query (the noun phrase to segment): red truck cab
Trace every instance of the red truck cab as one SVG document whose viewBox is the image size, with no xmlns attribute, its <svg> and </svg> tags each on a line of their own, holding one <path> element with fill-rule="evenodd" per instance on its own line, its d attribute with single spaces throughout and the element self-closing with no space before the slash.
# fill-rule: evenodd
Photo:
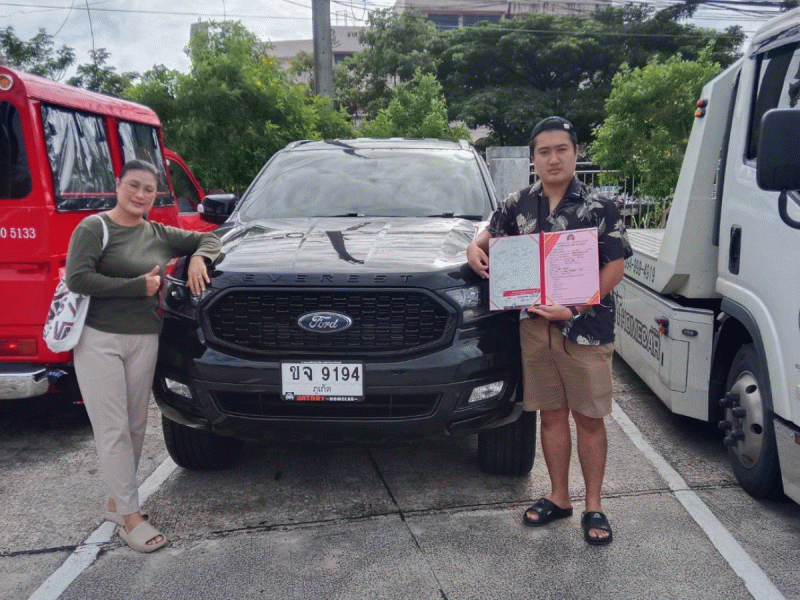
<svg viewBox="0 0 800 600">
<path fill-rule="evenodd" d="M 50 392 L 66 390 L 77 394 L 70 353 L 52 354 L 42 340 L 42 329 L 54 288 L 63 272 L 70 235 L 78 223 L 89 214 L 112 208 L 115 203 L 115 178 L 125 161 L 136 158 L 152 162 L 160 172 L 158 197 L 147 218 L 167 224 L 195 230 L 213 230 L 218 224 L 196 210 L 205 196 L 194 175 L 179 156 L 165 148 L 159 117 L 146 106 L 87 91 L 0 66 L 0 293 L 3 309 L 0 313 L 0 400 L 35 397 Z"/>
</svg>

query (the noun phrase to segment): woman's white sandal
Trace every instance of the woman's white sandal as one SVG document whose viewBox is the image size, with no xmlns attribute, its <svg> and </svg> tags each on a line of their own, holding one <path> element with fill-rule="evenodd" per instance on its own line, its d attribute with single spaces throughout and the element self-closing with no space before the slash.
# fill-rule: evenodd
<svg viewBox="0 0 800 600">
<path fill-rule="evenodd" d="M 167 539 L 164 534 L 148 523 L 145 520 L 128 533 L 123 526 L 119 528 L 119 535 L 128 546 L 137 551 L 143 553 L 150 553 L 166 545 Z M 148 545 L 147 542 L 159 536 L 162 536 L 162 541 Z"/>
</svg>

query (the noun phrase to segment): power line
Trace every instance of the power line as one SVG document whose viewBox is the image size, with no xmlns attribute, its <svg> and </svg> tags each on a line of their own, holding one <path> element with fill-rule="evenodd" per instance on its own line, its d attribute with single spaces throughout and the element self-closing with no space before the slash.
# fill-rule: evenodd
<svg viewBox="0 0 800 600">
<path fill-rule="evenodd" d="M 297 20 L 310 20 L 310 17 L 299 17 L 275 15 L 233 14 L 208 13 L 181 11 L 161 11 L 142 9 L 126 9 L 95 7 L 92 10 L 113 13 L 146 14 L 165 16 L 180 16 L 203 17 L 211 18 L 216 17 L 246 19 L 274 19 Z M 46 9 L 53 10 L 69 10 L 69 6 L 63 6 L 21 3 L 17 2 L 0 2 L 0 6 L 26 8 Z"/>
<path fill-rule="evenodd" d="M 84 0 L 86 1 L 86 8 L 89 21 L 89 24 L 92 42 L 92 57 L 96 64 L 97 58 L 96 59 L 95 39 L 93 29 L 92 19 L 90 10 L 88 0 Z"/>
<path fill-rule="evenodd" d="M 68 20 L 74 6 L 74 4 L 75 0 L 72 0 L 71 3 L 68 13 L 59 27 L 53 35 L 54 39 L 59 33 Z"/>
</svg>

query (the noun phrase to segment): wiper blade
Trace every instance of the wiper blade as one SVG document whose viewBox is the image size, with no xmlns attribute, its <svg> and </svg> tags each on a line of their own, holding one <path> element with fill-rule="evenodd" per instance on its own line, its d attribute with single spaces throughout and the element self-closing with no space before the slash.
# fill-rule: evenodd
<svg viewBox="0 0 800 600">
<path fill-rule="evenodd" d="M 437 217 L 442 218 L 455 218 L 471 220 L 476 220 L 478 221 L 483 220 L 483 215 L 478 215 L 456 214 L 453 212 L 445 212 L 440 214 L 428 215 L 428 216 L 433 218 Z"/>
</svg>

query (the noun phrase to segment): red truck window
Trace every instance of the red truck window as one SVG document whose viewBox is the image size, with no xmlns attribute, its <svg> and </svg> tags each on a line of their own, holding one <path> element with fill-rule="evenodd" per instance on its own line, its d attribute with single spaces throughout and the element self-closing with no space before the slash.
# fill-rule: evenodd
<svg viewBox="0 0 800 600">
<path fill-rule="evenodd" d="M 178 202 L 180 213 L 191 213 L 196 212 L 200 199 L 194 186 L 186 173 L 181 166 L 168 160 L 167 161 L 173 186 Z"/>
<path fill-rule="evenodd" d="M 23 198 L 31 192 L 31 180 L 20 117 L 15 107 L 7 102 L 0 102 L 0 198 L 11 199 Z"/>
<path fill-rule="evenodd" d="M 115 203 L 115 184 L 114 173 L 103 120 L 98 116 L 48 105 L 42 105 L 42 117 L 45 129 L 46 145 L 53 175 L 57 210 L 66 211 L 111 209 Z"/>
<path fill-rule="evenodd" d="M 159 172 L 158 193 L 154 206 L 169 206 L 173 205 L 173 199 L 168 187 L 162 159 L 163 154 L 160 145 L 156 128 L 146 125 L 121 121 L 117 124 L 124 162 L 135 159 L 143 160 L 152 164 Z"/>
</svg>

